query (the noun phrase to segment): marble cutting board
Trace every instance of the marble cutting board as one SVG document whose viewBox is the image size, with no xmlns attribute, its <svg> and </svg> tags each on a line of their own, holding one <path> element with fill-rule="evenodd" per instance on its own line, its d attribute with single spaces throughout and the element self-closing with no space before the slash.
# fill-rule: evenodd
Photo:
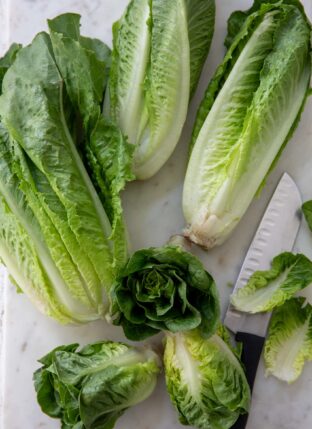
<svg viewBox="0 0 312 429">
<path fill-rule="evenodd" d="M 125 340 L 120 329 L 109 327 L 102 321 L 81 327 L 63 327 L 44 317 L 30 304 L 25 296 L 19 295 L 9 283 L 5 269 L 0 268 L 0 429 L 59 429 L 59 423 L 42 414 L 36 402 L 32 381 L 32 373 L 38 366 L 36 360 L 57 345 L 73 342 L 85 343 L 101 339 Z M 131 183 L 124 192 L 123 199 L 133 250 L 143 247 L 162 245 L 172 234 L 179 233 L 184 225 L 183 215 L 181 209 L 181 194 L 186 161 L 187 147 L 197 106 L 211 76 L 224 54 L 223 42 L 226 29 L 226 19 L 233 10 L 248 8 L 252 0 L 217 0 L 217 13 L 216 28 L 211 51 L 202 76 L 200 86 L 192 103 L 181 140 L 173 156 L 156 176 L 143 183 Z M 220 292 L 223 314 L 227 305 L 231 285 L 235 280 L 249 244 L 267 203 L 282 173 L 286 170 L 296 180 L 304 200 L 312 198 L 312 100 L 310 99 L 302 116 L 301 122 L 292 140 L 288 145 L 260 197 L 254 201 L 238 227 L 226 244 L 207 253 L 193 249 L 216 279 Z M 0 55 L 14 41 L 27 44 L 38 31 L 46 28 L 45 19 L 67 11 L 82 13 L 82 29 L 84 34 L 100 38 L 111 45 L 111 25 L 120 15 L 128 0 L 0 0 Z M 306 364 L 302 377 L 294 384 L 289 386 L 272 378 L 265 378 L 262 362 L 256 380 L 248 429 L 310 429 L 312 425 L 312 364 Z M 163 378 L 161 376 L 158 386 L 151 398 L 128 411 L 117 423 L 116 429 L 178 429 L 183 427 L 177 421 L 176 415 L 166 394 Z M 303 251 L 307 256 L 312 257 L 312 236 L 303 222 L 294 251 Z M 307 12 L 312 18 L 312 0 L 303 0 Z M 162 337 L 158 336 L 151 341 L 159 341 Z"/>
</svg>

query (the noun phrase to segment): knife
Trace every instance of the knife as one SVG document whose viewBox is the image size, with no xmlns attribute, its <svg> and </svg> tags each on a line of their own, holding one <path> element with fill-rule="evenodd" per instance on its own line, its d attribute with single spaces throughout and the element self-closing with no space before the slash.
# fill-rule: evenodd
<svg viewBox="0 0 312 429">
<path fill-rule="evenodd" d="M 283 251 L 292 251 L 301 221 L 301 210 L 302 200 L 298 189 L 292 178 L 286 173 L 284 173 L 269 203 L 252 241 L 233 290 L 235 292 L 246 285 L 250 277 L 255 271 L 269 269 L 273 258 Z M 241 342 L 243 347 L 241 359 L 246 371 L 246 375 L 251 391 L 252 391 L 260 358 L 264 344 L 265 338 L 271 315 L 270 311 L 266 313 L 251 314 L 245 313 L 237 310 L 230 304 L 227 310 L 224 321 L 225 326 L 235 334 L 235 340 Z M 240 416 L 232 429 L 245 429 L 248 418 L 248 414 Z"/>
</svg>

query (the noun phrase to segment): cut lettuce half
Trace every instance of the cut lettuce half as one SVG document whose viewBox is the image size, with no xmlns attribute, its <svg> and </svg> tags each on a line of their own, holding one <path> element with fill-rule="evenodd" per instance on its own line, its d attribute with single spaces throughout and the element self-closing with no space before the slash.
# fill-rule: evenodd
<svg viewBox="0 0 312 429">
<path fill-rule="evenodd" d="M 167 387 L 171 400 L 178 412 L 181 423 L 200 429 L 228 429 L 233 425 L 240 415 L 248 412 L 250 401 L 250 389 L 243 369 L 237 355 L 227 343 L 228 334 L 223 337 L 216 334 L 207 339 L 201 336 L 198 330 L 186 333 L 166 334 L 164 364 Z"/>
<path fill-rule="evenodd" d="M 135 146 L 133 169 L 135 176 L 139 179 L 146 179 L 155 174 L 171 155 L 179 139 L 187 112 L 190 95 L 194 93 L 204 61 L 209 49 L 214 27 L 215 4 L 213 0 L 197 0 L 193 1 L 183 0 L 132 0 L 121 19 L 113 25 L 113 46 L 109 88 L 105 102 L 105 112 L 117 122 L 123 132 Z"/>
<path fill-rule="evenodd" d="M 266 339 L 264 355 L 266 370 L 266 375 L 272 375 L 281 380 L 290 383 L 294 382 L 300 375 L 303 369 L 305 361 L 312 361 L 312 306 L 309 304 L 305 305 L 305 298 L 293 298 L 274 311 L 271 320 L 267 339 Z"/>
<path fill-rule="evenodd" d="M 312 262 L 305 256 L 301 254 L 294 254 L 286 252 L 279 255 L 273 259 L 271 269 L 267 271 L 257 271 L 251 276 L 246 286 L 238 290 L 231 298 L 231 302 L 238 310 L 250 313 L 255 313 L 269 311 L 281 305 L 292 297 L 296 293 L 309 286 L 312 282 Z"/>
<path fill-rule="evenodd" d="M 220 244 L 226 239 L 238 223 L 296 127 L 308 93 L 311 74 L 311 28 L 298 1 L 280 1 L 256 2 L 253 8 L 246 13 L 235 14 L 230 18 L 228 42 L 232 42 L 225 57 L 210 83 L 199 110 L 193 132 L 192 149 L 184 183 L 183 204 L 185 218 L 188 224 L 185 234 L 195 242 L 207 248 Z M 232 36 L 236 28 L 236 37 Z"/>
</svg>

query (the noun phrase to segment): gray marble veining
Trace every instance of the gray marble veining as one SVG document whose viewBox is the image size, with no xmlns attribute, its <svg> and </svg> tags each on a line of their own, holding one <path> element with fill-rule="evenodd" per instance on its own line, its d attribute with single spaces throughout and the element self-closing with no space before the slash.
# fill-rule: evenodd
<svg viewBox="0 0 312 429">
<path fill-rule="evenodd" d="M 1 289 L 5 296 L 0 296 L 0 302 L 4 308 L 4 313 L 0 319 L 4 333 L 0 380 L 3 401 L 0 410 L 0 429 L 21 429 L 58 428 L 60 424 L 42 414 L 36 402 L 32 382 L 32 373 L 38 367 L 36 360 L 52 348 L 60 344 L 78 341 L 83 344 L 94 340 L 106 338 L 124 340 L 120 329 L 109 327 L 102 321 L 81 327 L 62 327 L 38 313 L 25 296 L 18 295 L 8 283 L 5 270 L 1 269 Z M 200 87 L 192 103 L 181 141 L 171 158 L 158 174 L 147 182 L 129 184 L 123 195 L 124 207 L 133 249 L 164 244 L 170 236 L 181 231 L 184 225 L 181 207 L 181 193 L 187 153 L 187 147 L 197 106 L 208 81 L 224 53 L 223 42 L 226 29 L 226 20 L 232 10 L 248 8 L 252 0 L 218 0 L 217 22 L 213 45 L 201 81 Z M 195 248 L 193 249 L 216 279 L 220 291 L 223 311 L 226 307 L 230 291 L 229 284 L 233 284 L 260 218 L 281 174 L 286 170 L 296 180 L 304 200 L 312 197 L 312 170 L 311 166 L 312 150 L 312 101 L 308 100 L 300 125 L 277 165 L 260 197 L 256 198 L 236 230 L 226 244 L 207 253 Z M 45 19 L 66 11 L 82 13 L 82 28 L 84 33 L 111 43 L 111 24 L 121 13 L 128 0 L 1 0 L 0 28 L 4 30 L 0 38 L 0 48 L 3 52 L 9 41 L 28 43 L 37 32 L 46 28 Z M 248 429 L 310 429 L 312 425 L 312 364 L 306 364 L 302 377 L 294 384 L 289 386 L 272 378 L 265 379 L 262 362 L 257 377 Z M 166 393 L 162 377 L 156 390 L 150 399 L 128 411 L 118 422 L 115 429 L 178 429 L 183 427 L 178 422 Z M 312 237 L 303 222 L 295 248 L 312 257 Z M 305 0 L 307 11 L 312 16 L 312 0 Z"/>
</svg>

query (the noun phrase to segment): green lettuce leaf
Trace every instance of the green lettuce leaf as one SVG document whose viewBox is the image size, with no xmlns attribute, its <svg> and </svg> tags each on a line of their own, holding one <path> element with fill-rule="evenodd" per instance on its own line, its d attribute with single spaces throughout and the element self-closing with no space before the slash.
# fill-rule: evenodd
<svg viewBox="0 0 312 429">
<path fill-rule="evenodd" d="M 128 252 L 125 226 L 123 221 L 120 194 L 126 183 L 134 178 L 131 171 L 133 146 L 128 143 L 116 125 L 111 121 L 103 117 L 101 110 L 111 60 L 109 48 L 102 42 L 96 39 L 90 39 L 80 35 L 80 15 L 67 13 L 48 21 L 53 50 L 58 67 L 64 80 L 69 97 L 77 117 L 76 122 L 82 121 L 84 135 L 80 144 L 80 149 L 88 167 L 88 171 L 94 182 L 112 227 L 111 239 L 114 247 L 114 265 L 116 269 L 126 262 Z"/>
<path fill-rule="evenodd" d="M 211 43 L 214 32 L 215 16 L 215 1 L 207 0 L 185 0 L 188 23 L 188 33 L 190 49 L 190 98 L 194 94 L 200 77 L 203 66 L 210 48 Z"/>
<path fill-rule="evenodd" d="M 155 174 L 167 160 L 172 153 L 179 139 L 186 116 L 190 95 L 194 92 L 204 60 L 209 49 L 214 27 L 214 0 L 202 1 L 174 0 L 169 2 L 165 0 L 132 0 L 121 18 L 113 27 L 113 46 L 109 90 L 106 97 L 106 113 L 116 120 L 122 131 L 135 146 L 133 170 L 138 179 L 146 179 Z"/>
<path fill-rule="evenodd" d="M 308 304 L 304 306 L 305 298 L 293 298 L 280 307 L 274 310 L 270 323 L 268 335 L 265 344 L 264 357 L 267 375 L 273 375 L 279 379 L 290 383 L 294 382 L 300 375 L 303 369 L 304 363 L 312 360 L 312 306 Z"/>
<path fill-rule="evenodd" d="M 120 130 L 112 121 L 108 120 L 101 116 L 92 134 L 90 141 L 85 147 L 84 153 L 89 172 L 112 226 L 112 231 L 110 237 L 113 248 L 113 255 L 114 259 L 113 264 L 114 272 L 124 265 L 128 257 L 128 236 L 126 226 L 123 217 L 123 211 L 121 199 L 121 192 L 127 183 L 135 178 L 131 170 L 133 151 L 133 146 L 128 144 Z"/>
<path fill-rule="evenodd" d="M 17 54 L 22 47 L 22 45 L 14 43 L 13 43 L 5 54 L 0 60 L 0 94 L 2 93 L 1 89 L 3 78 L 6 72 L 11 65 L 14 61 L 16 57 Z"/>
<path fill-rule="evenodd" d="M 186 331 L 198 328 L 204 336 L 208 336 L 215 332 L 219 319 L 220 312 L 218 295 L 214 281 L 197 258 L 179 247 L 171 246 L 166 246 L 159 248 L 142 249 L 134 253 L 120 273 L 112 289 L 114 324 L 122 326 L 127 337 L 133 340 L 141 340 L 162 330 L 168 330 L 173 332 Z"/>
<path fill-rule="evenodd" d="M 251 276 L 246 286 L 238 290 L 231 298 L 232 304 L 238 309 L 245 312 L 253 313 L 270 311 L 274 308 L 283 304 L 292 297 L 297 292 L 309 286 L 312 282 L 312 262 L 305 256 L 301 254 L 294 254 L 286 252 L 277 256 L 273 259 L 271 269 L 267 271 L 257 271 Z"/>
<path fill-rule="evenodd" d="M 164 363 L 167 388 L 172 402 L 179 414 L 179 419 L 182 424 L 201 429 L 228 429 L 234 424 L 240 414 L 244 414 L 248 411 L 250 403 L 250 389 L 240 362 L 227 344 L 222 338 L 215 334 L 208 339 L 203 338 L 197 330 L 190 333 L 170 334 L 166 335 Z"/>
<path fill-rule="evenodd" d="M 86 345 L 78 350 L 79 345 L 75 344 L 58 347 L 38 361 L 44 365 L 34 373 L 34 382 L 38 402 L 43 412 L 51 417 L 60 419 L 64 428 L 73 429 L 110 429 L 114 427 L 116 421 L 126 409 L 146 399 L 154 391 L 159 371 L 159 358 L 152 350 L 146 347 L 141 349 L 124 344 L 107 341 Z"/>
<path fill-rule="evenodd" d="M 302 206 L 302 210 L 305 218 L 311 231 L 312 231 L 312 201 L 310 200 L 311 201 L 306 201 Z"/>
<path fill-rule="evenodd" d="M 220 244 L 228 237 L 240 220 L 268 173 L 274 166 L 282 150 L 297 126 L 308 94 L 311 74 L 311 27 L 301 7 L 283 1 L 263 1 L 255 3 L 252 13 L 244 15 L 244 19 L 238 19 L 241 14 L 237 14 L 229 30 L 233 36 L 235 27 L 236 34 L 223 61 L 218 68 L 209 85 L 198 112 L 194 128 L 191 146 L 191 154 L 186 174 L 183 195 L 183 205 L 185 218 L 188 224 L 185 234 L 195 242 L 207 248 Z"/>
</svg>

